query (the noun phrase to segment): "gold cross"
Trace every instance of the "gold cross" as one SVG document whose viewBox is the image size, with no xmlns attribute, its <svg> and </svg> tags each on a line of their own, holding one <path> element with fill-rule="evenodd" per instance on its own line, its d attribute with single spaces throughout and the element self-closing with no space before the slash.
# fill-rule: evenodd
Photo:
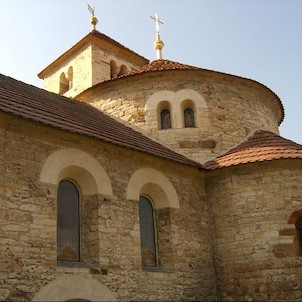
<svg viewBox="0 0 302 302">
<path fill-rule="evenodd" d="M 157 14 L 154 15 L 156 16 L 150 16 L 150 18 L 151 18 L 155 21 L 156 25 L 156 32 L 159 33 L 159 25 L 164 23 L 162 22 L 161 22 Z"/>
<path fill-rule="evenodd" d="M 90 6 L 87 2 L 88 8 L 88 9 L 94 18 L 94 12 L 95 8 Z"/>
</svg>

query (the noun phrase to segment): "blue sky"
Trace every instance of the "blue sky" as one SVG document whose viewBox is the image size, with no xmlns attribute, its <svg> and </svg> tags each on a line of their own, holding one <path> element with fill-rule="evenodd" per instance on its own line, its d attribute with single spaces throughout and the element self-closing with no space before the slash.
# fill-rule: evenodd
<svg viewBox="0 0 302 302">
<path fill-rule="evenodd" d="M 164 24 L 161 27 L 161 37 L 165 44 L 163 58 L 199 67 L 240 76 L 255 80 L 267 86 L 279 96 L 285 108 L 285 119 L 280 128 L 280 135 L 302 144 L 301 116 L 302 108 L 302 100 L 300 90 L 302 82 L 302 0 L 89 0 L 0 0 L 0 73 L 10 76 L 27 83 L 42 87 L 42 81 L 36 76 L 40 71 L 89 32 L 90 28 L 89 20 L 90 14 L 87 8 L 87 1 L 95 8 L 95 13 L 99 21 L 97 29 L 136 52 L 151 60 L 156 59 L 153 44 L 155 37 L 155 26 L 150 16 L 157 12 Z"/>
</svg>

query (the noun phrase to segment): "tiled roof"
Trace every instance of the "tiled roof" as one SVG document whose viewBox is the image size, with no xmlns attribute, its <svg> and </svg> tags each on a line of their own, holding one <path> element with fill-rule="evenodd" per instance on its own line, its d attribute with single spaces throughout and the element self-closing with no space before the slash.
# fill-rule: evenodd
<svg viewBox="0 0 302 302">
<path fill-rule="evenodd" d="M 86 135 L 111 143 L 157 156 L 197 167 L 202 168 L 200 164 L 164 146 L 158 142 L 129 127 L 128 127 L 88 104 L 67 98 L 24 83 L 0 74 L 0 110 L 19 116 L 69 131 Z"/>
<path fill-rule="evenodd" d="M 211 170 L 243 164 L 267 161 L 281 159 L 302 159 L 302 145 L 296 143 L 292 141 L 279 136 L 279 135 L 266 131 L 257 131 L 245 141 L 227 152 L 204 164 L 204 167 Z"/>
<path fill-rule="evenodd" d="M 152 71 L 174 70 L 185 70 L 200 69 L 200 68 L 180 63 L 168 60 L 155 60 L 150 63 L 138 68 L 133 70 L 126 74 L 126 76 L 130 75 L 134 75 Z"/>
</svg>

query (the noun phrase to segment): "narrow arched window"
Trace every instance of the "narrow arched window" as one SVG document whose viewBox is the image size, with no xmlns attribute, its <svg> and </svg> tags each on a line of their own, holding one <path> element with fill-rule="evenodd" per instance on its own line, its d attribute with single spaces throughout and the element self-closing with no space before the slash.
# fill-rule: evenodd
<svg viewBox="0 0 302 302">
<path fill-rule="evenodd" d="M 141 196 L 139 202 L 139 207 L 140 229 L 141 246 L 142 264 L 144 266 L 157 266 L 156 240 L 153 210 L 153 206 L 151 202 L 147 197 Z"/>
<path fill-rule="evenodd" d="M 298 241 L 300 250 L 300 257 L 302 254 L 302 216 L 300 216 L 297 220 L 295 224 L 297 236 Z"/>
<path fill-rule="evenodd" d="M 57 198 L 57 261 L 80 261 L 80 232 L 79 193 L 78 189 L 74 183 L 64 180 L 59 183 Z"/>
<path fill-rule="evenodd" d="M 186 108 L 184 111 L 184 121 L 185 127 L 195 127 L 194 113 L 192 109 L 190 108 Z"/>
<path fill-rule="evenodd" d="M 64 73 L 62 72 L 60 76 L 60 87 L 59 94 L 62 95 L 66 93 L 69 89 L 69 82 Z"/>
<path fill-rule="evenodd" d="M 110 63 L 110 78 L 113 79 L 111 78 L 116 78 L 118 74 L 118 69 L 117 65 L 115 61 L 111 60 Z"/>
<path fill-rule="evenodd" d="M 68 70 L 67 77 L 69 86 L 68 89 L 70 90 L 73 86 L 73 68 L 71 65 Z"/>
<path fill-rule="evenodd" d="M 67 72 L 67 73 L 62 72 L 60 76 L 60 83 L 59 94 L 63 95 L 64 94 L 72 88 L 73 84 L 73 68 L 74 67 L 70 66 Z"/>
<path fill-rule="evenodd" d="M 119 76 L 120 76 L 124 75 L 128 73 L 128 70 L 126 66 L 125 65 L 121 65 L 120 71 L 118 75 Z"/>
<path fill-rule="evenodd" d="M 167 129 L 171 128 L 171 124 L 170 111 L 166 109 L 161 111 L 161 129 Z"/>
</svg>

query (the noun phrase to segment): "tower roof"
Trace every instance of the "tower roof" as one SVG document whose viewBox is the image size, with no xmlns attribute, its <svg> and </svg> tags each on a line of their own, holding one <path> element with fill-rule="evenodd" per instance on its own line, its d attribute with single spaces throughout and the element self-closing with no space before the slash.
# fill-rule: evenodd
<svg viewBox="0 0 302 302">
<path fill-rule="evenodd" d="M 296 143 L 271 132 L 259 130 L 255 132 L 252 136 L 242 143 L 216 158 L 205 163 L 204 167 L 211 170 L 244 164 L 268 161 L 282 159 L 302 159 L 302 145 Z"/>
<path fill-rule="evenodd" d="M 149 60 L 140 55 L 126 47 L 109 37 L 102 33 L 97 30 L 92 30 L 83 38 L 69 49 L 56 59 L 39 73 L 38 76 L 39 78 L 43 79 L 53 70 L 62 65 L 62 63 L 69 58 L 83 47 L 88 44 L 93 42 L 100 45 L 105 48 L 112 49 L 113 47 L 123 53 L 124 57 L 129 57 L 139 65 L 143 65 L 150 62 Z"/>
</svg>

